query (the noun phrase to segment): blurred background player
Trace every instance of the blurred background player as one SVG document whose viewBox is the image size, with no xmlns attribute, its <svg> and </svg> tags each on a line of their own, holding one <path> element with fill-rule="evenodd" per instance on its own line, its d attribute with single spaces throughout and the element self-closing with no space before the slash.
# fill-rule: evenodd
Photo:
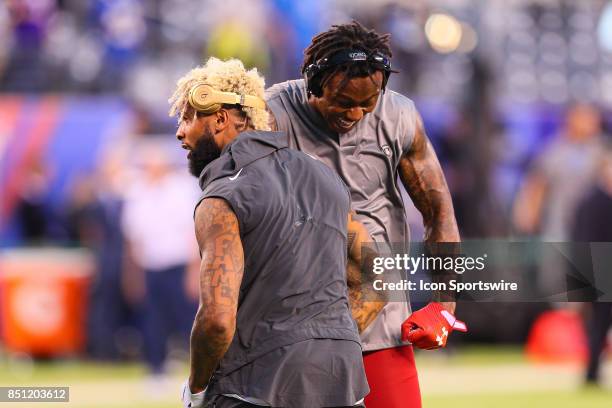
<svg viewBox="0 0 612 408">
<path fill-rule="evenodd" d="M 531 234 L 539 232 L 545 241 L 565 241 L 569 239 L 572 217 L 578 204 L 586 192 L 592 187 L 598 172 L 598 159 L 603 149 L 602 140 L 601 118 L 598 108 L 588 104 L 580 103 L 570 106 L 567 110 L 563 127 L 555 139 L 539 154 L 520 191 L 517 196 L 514 217 L 516 227 L 520 232 Z"/>
<path fill-rule="evenodd" d="M 170 114 L 178 116 L 179 126 L 176 136 L 186 150 L 191 173 L 198 178 L 203 193 L 195 211 L 195 226 L 202 259 L 200 269 L 200 305 L 192 328 L 190 377 L 183 390 L 184 407 L 214 406 L 219 407 L 330 407 L 361 406 L 368 389 L 362 359 L 358 331 L 349 311 L 346 276 L 347 246 L 356 262 L 361 259 L 361 242 L 367 241 L 365 228 L 349 219 L 350 197 L 341 179 L 316 159 L 288 148 L 286 135 L 281 132 L 268 132 L 268 116 L 264 100 L 264 80 L 255 69 L 247 71 L 241 61 L 210 58 L 204 66 L 193 69 L 179 80 L 173 97 Z M 312 197 L 327 197 L 313 201 Z"/>
<path fill-rule="evenodd" d="M 580 202 L 575 213 L 571 234 L 572 240 L 578 242 L 612 242 L 612 151 L 609 146 L 598 162 L 597 175 L 594 185 Z M 589 342 L 589 348 L 588 361 L 585 378 L 587 383 L 601 385 L 601 362 L 606 343 L 607 335 L 612 323 L 612 302 L 593 302 L 589 319 L 587 319 L 587 331 Z"/>
<path fill-rule="evenodd" d="M 134 309 L 126 302 L 122 285 L 122 276 L 124 260 L 124 239 L 121 221 L 123 206 L 123 195 L 122 190 L 129 180 L 122 162 L 115 152 L 104 152 L 100 168 L 92 175 L 82 176 L 73 188 L 69 210 L 69 216 L 75 241 L 91 250 L 95 258 L 96 274 L 91 289 L 88 325 L 88 354 L 95 359 L 111 361 L 119 361 L 128 348 L 122 341 L 120 333 L 134 320 Z"/>
<path fill-rule="evenodd" d="M 267 92 L 267 101 L 277 128 L 287 133 L 290 146 L 317 157 L 338 173 L 350 189 L 353 208 L 375 241 L 382 242 L 403 252 L 408 250 L 409 234 L 398 176 L 423 218 L 426 242 L 460 242 L 450 194 L 434 150 L 425 133 L 421 118 L 411 100 L 386 88 L 391 71 L 390 34 L 382 35 L 355 22 L 335 26 L 314 37 L 305 52 L 301 71 L 305 78 L 273 85 Z M 401 325 L 410 315 L 408 299 L 403 302 L 390 302 L 367 328 L 359 322 L 364 348 L 364 361 L 371 391 L 366 400 L 368 407 L 421 407 L 420 393 L 412 347 L 401 333 Z M 438 344 L 424 341 L 425 336 L 442 334 L 429 325 L 419 327 L 412 321 L 420 346 L 427 348 L 444 346 L 446 342 Z M 442 320 L 440 304 L 432 303 L 421 312 Z M 456 306 L 453 301 L 443 304 L 452 314 Z"/>
<path fill-rule="evenodd" d="M 517 195 L 514 210 L 514 223 L 519 232 L 533 236 L 539 236 L 544 242 L 567 242 L 571 240 L 571 230 L 577 206 L 594 184 L 598 173 L 599 160 L 604 149 L 601 124 L 601 117 L 598 109 L 593 104 L 577 103 L 568 107 L 564 120 L 564 125 L 557 136 L 543 150 L 536 158 Z M 538 278 L 540 287 L 544 290 L 559 287 L 559 270 L 564 267 L 557 259 L 552 259 L 550 254 L 544 253 Z"/>
</svg>

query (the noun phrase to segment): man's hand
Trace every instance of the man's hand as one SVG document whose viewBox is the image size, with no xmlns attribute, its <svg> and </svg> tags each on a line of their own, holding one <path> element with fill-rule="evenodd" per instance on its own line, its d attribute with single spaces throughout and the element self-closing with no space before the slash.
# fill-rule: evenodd
<svg viewBox="0 0 612 408">
<path fill-rule="evenodd" d="M 204 400 L 206 393 L 206 388 L 202 391 L 192 395 L 189 385 L 189 381 L 185 381 L 182 387 L 181 398 L 184 408 L 204 408 Z"/>
<path fill-rule="evenodd" d="M 409 341 L 416 347 L 422 349 L 435 349 L 445 347 L 449 336 L 454 329 L 463 332 L 467 332 L 467 328 L 464 322 L 457 320 L 454 315 L 444 308 L 441 303 L 433 302 L 423 308 L 413 313 L 402 325 L 402 341 Z"/>
</svg>

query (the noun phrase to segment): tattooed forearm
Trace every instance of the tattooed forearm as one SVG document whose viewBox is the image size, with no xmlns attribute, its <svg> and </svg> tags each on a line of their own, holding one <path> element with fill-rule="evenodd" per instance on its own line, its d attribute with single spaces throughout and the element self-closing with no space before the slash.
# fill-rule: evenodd
<svg viewBox="0 0 612 408">
<path fill-rule="evenodd" d="M 372 284 L 371 280 L 358 280 L 353 277 L 357 276 L 361 277 L 362 273 L 359 267 L 353 261 L 349 261 L 347 267 L 347 271 L 350 281 L 348 289 L 351 312 L 353 318 L 357 324 L 359 332 L 362 332 L 374 321 L 378 314 L 384 307 L 386 303 L 381 293 L 374 290 Z"/>
<path fill-rule="evenodd" d="M 350 303 L 352 316 L 357 324 L 359 333 L 362 333 L 376 318 L 380 311 L 384 308 L 385 304 L 383 301 L 366 301 L 365 298 L 376 297 L 377 293 L 365 293 L 369 290 L 366 288 L 354 288 L 349 290 L 349 301 Z"/>
<path fill-rule="evenodd" d="M 402 156 L 399 166 L 400 177 L 415 206 L 422 214 L 425 230 L 424 240 L 427 244 L 428 255 L 436 255 L 439 248 L 434 243 L 456 243 L 461 242 L 453 208 L 452 199 L 443 172 L 432 146 L 425 133 L 421 118 L 417 115 L 416 131 L 411 151 Z M 439 301 L 444 300 L 448 301 L 455 298 L 455 293 L 434 292 L 432 300 Z M 435 271 L 431 271 L 433 281 L 446 280 L 449 276 L 439 274 Z M 444 304 L 447 309 L 454 312 L 455 303 L 451 301 Z"/>
<path fill-rule="evenodd" d="M 373 260 L 378 254 L 372 249 L 364 244 L 372 242 L 371 238 L 363 225 L 352 217 L 355 214 L 349 214 L 348 227 L 348 245 L 347 280 L 349 292 L 349 301 L 353 318 L 356 322 L 360 333 L 373 321 L 386 304 L 386 300 L 383 292 L 375 291 L 373 288 L 374 275 L 372 271 Z"/>
<path fill-rule="evenodd" d="M 355 232 L 349 231 L 347 235 L 347 253 L 349 253 L 350 254 L 353 249 L 357 235 Z"/>
<path fill-rule="evenodd" d="M 239 226 L 237 218 L 227 203 L 223 199 L 211 198 L 203 201 L 195 212 L 196 235 L 202 256 L 200 271 L 200 304 L 191 335 L 191 365 L 190 386 L 193 393 L 203 390 L 215 369 L 231 343 L 235 330 L 238 296 L 244 268 L 244 255 L 239 233 Z"/>
<path fill-rule="evenodd" d="M 424 131 L 422 120 L 418 116 L 417 127 L 411 151 L 403 155 L 400 161 L 399 168 L 400 177 L 415 206 L 422 215 L 425 228 L 425 242 L 459 242 L 460 238 L 453 208 L 452 200 L 442 170 L 435 153 Z"/>
<path fill-rule="evenodd" d="M 205 389 L 213 373 L 219 362 L 225 354 L 231 342 L 234 332 L 223 327 L 213 327 L 208 323 L 203 315 L 205 312 L 200 309 L 197 314 L 192 330 L 190 342 L 191 355 L 190 356 L 190 375 L 189 380 L 190 388 L 193 393 L 199 392 Z"/>
</svg>

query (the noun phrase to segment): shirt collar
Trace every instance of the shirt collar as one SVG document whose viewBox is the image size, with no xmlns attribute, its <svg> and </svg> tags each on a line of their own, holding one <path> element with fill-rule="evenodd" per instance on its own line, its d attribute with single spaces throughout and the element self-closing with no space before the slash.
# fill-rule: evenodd
<svg viewBox="0 0 612 408">
<path fill-rule="evenodd" d="M 288 147 L 287 138 L 284 132 L 256 131 L 243 132 L 225 147 L 222 154 L 229 151 L 236 164 L 237 169 L 244 167 L 253 162 L 272 153 L 277 150 Z"/>
<path fill-rule="evenodd" d="M 225 146 L 219 158 L 207 165 L 200 175 L 199 182 L 202 191 L 214 180 L 227 176 L 231 176 L 245 166 L 278 150 L 288 147 L 286 134 L 282 132 L 256 131 L 241 132 L 232 142 Z"/>
</svg>

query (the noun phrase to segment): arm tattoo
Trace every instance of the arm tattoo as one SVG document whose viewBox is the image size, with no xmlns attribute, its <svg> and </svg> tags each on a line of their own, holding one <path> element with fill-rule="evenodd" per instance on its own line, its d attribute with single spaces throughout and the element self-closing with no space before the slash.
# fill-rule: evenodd
<svg viewBox="0 0 612 408">
<path fill-rule="evenodd" d="M 219 362 L 229 347 L 234 334 L 238 301 L 244 266 L 244 256 L 237 217 L 224 199 L 213 198 L 203 200 L 197 209 L 195 221 L 196 234 L 202 257 L 200 269 L 200 305 L 193 325 L 191 337 L 191 367 L 190 384 L 192 391 L 202 390 L 209 381 Z"/>
<path fill-rule="evenodd" d="M 416 207 L 422 215 L 425 228 L 424 240 L 430 256 L 449 250 L 449 246 L 445 244 L 440 246 L 434 244 L 439 243 L 460 243 L 460 238 L 453 207 L 451 196 L 441 167 L 431 144 L 426 135 L 422 120 L 417 114 L 415 137 L 411 150 L 401 157 L 399 167 L 400 177 L 408 193 Z M 445 293 L 435 292 L 432 299 L 437 301 L 454 299 L 454 293 Z M 441 280 L 445 281 L 449 279 L 448 275 L 439 274 L 435 271 L 430 271 L 435 281 Z M 453 253 L 459 246 L 450 244 Z"/>
<path fill-rule="evenodd" d="M 353 248 L 355 241 L 357 233 L 349 231 L 347 235 L 347 252 L 350 254 Z"/>
<path fill-rule="evenodd" d="M 379 293 L 373 290 L 371 285 L 364 284 L 357 287 L 349 287 L 349 301 L 351 309 L 351 313 L 353 318 L 357 324 L 359 332 L 361 333 L 374 321 L 378 314 L 385 307 L 385 302 L 381 299 L 376 300 L 379 295 Z"/>
<path fill-rule="evenodd" d="M 372 287 L 374 275 L 372 271 L 373 259 L 378 255 L 375 251 L 364 244 L 372 241 L 365 227 L 359 222 L 353 219 L 353 213 L 349 214 L 348 229 L 348 244 L 347 280 L 349 295 L 349 302 L 351 309 L 352 317 L 356 321 L 360 334 L 374 320 L 380 311 L 384 308 L 386 301 L 382 292 L 376 291 Z"/>
<path fill-rule="evenodd" d="M 399 169 L 400 177 L 415 206 L 422 215 L 425 228 L 425 242 L 456 242 L 460 240 L 451 197 L 442 170 L 435 153 L 424 131 L 422 120 L 418 116 L 416 127 L 415 137 L 412 148 L 409 152 L 405 153 L 400 160 Z"/>
<path fill-rule="evenodd" d="M 366 275 L 366 271 L 361 271 L 354 261 L 349 261 L 347 265 L 347 272 L 350 277 L 356 275 L 360 278 L 356 283 L 354 278 L 348 289 L 351 312 L 353 318 L 357 324 L 360 333 L 364 331 L 376 318 L 378 314 L 384 307 L 386 303 L 384 293 L 374 290 L 372 284 L 373 281 L 368 277 L 362 279 L 362 275 Z"/>
</svg>

